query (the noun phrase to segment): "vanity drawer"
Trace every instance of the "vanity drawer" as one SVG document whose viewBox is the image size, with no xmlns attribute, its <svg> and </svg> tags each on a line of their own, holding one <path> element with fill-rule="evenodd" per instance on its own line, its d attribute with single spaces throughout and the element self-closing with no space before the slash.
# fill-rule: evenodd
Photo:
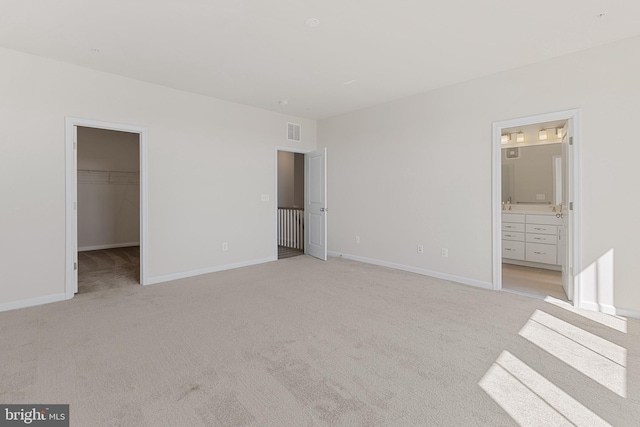
<svg viewBox="0 0 640 427">
<path fill-rule="evenodd" d="M 556 216 L 556 214 L 549 215 L 545 215 L 527 214 L 526 221 L 528 223 L 540 224 L 557 225 L 561 225 L 562 219 Z"/>
<path fill-rule="evenodd" d="M 537 243 L 541 243 L 548 244 L 557 245 L 558 241 L 558 238 L 556 234 L 538 234 L 526 233 L 526 242 Z"/>
<path fill-rule="evenodd" d="M 513 223 L 503 222 L 502 225 L 502 230 L 505 231 L 509 231 L 524 232 L 525 230 L 525 224 L 523 223 Z"/>
<path fill-rule="evenodd" d="M 508 231 L 503 231 L 502 234 L 502 239 L 506 240 L 517 241 L 524 241 L 524 233 L 520 232 Z"/>
<path fill-rule="evenodd" d="M 502 240 L 502 257 L 511 259 L 524 260 L 525 256 L 525 243 L 516 241 Z"/>
<path fill-rule="evenodd" d="M 502 213 L 502 221 L 504 222 L 525 223 L 525 214 L 507 213 Z"/>
<path fill-rule="evenodd" d="M 557 235 L 557 226 L 552 225 L 532 224 L 526 224 L 526 232 L 529 233 L 546 234 L 550 234 Z"/>
<path fill-rule="evenodd" d="M 551 264 L 556 264 L 557 260 L 557 246 L 553 245 L 536 243 L 526 243 L 526 260 L 528 261 Z"/>
</svg>

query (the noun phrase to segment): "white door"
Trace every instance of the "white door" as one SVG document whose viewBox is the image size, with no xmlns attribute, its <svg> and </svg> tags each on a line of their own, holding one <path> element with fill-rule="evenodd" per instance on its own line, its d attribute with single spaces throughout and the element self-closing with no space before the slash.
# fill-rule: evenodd
<svg viewBox="0 0 640 427">
<path fill-rule="evenodd" d="M 305 253 L 325 261 L 327 260 L 327 221 L 326 217 L 327 209 L 326 186 L 326 148 L 306 154 L 305 155 L 305 225 Z"/>
<path fill-rule="evenodd" d="M 572 246 L 573 208 L 572 204 L 573 196 L 572 174 L 573 160 L 573 120 L 569 119 L 566 126 L 565 135 L 562 142 L 562 216 L 562 225 L 560 229 L 560 235 L 559 248 L 561 252 L 560 259 L 562 266 L 562 284 L 569 300 L 574 300 L 573 290 L 573 268 Z"/>
</svg>

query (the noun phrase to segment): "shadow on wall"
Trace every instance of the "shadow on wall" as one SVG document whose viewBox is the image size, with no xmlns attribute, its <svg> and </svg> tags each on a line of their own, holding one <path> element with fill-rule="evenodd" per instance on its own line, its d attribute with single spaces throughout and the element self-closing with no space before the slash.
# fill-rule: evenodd
<svg viewBox="0 0 640 427">
<path fill-rule="evenodd" d="M 635 383 L 630 390 L 628 382 L 627 348 L 619 344 L 627 333 L 627 322 L 625 318 L 575 308 L 564 302 L 548 297 L 545 301 L 550 305 L 544 310 L 536 310 L 518 333 L 522 345 L 512 349 L 504 350 L 480 381 L 479 386 L 521 426 L 560 425 L 574 425 L 607 426 L 612 425 L 604 418 L 611 418 L 613 413 L 632 425 L 634 417 L 638 415 L 638 387 Z M 636 356 L 633 377 L 638 382 L 638 369 Z M 608 262 L 611 258 L 605 257 L 601 262 Z M 631 350 L 629 354 L 634 355 L 637 350 Z"/>
<path fill-rule="evenodd" d="M 580 272 L 579 276 L 581 287 L 581 294 L 582 306 L 589 309 L 599 311 L 610 314 L 616 314 L 614 302 L 614 250 L 612 247 L 595 261 Z"/>
</svg>

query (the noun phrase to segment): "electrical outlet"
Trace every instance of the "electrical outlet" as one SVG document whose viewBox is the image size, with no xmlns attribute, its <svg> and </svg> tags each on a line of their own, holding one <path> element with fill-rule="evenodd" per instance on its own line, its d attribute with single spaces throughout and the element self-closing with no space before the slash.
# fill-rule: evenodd
<svg viewBox="0 0 640 427">
<path fill-rule="evenodd" d="M 424 253 L 424 246 L 422 244 L 418 244 L 417 247 L 417 253 L 422 254 Z"/>
<path fill-rule="evenodd" d="M 449 255 L 448 253 L 448 249 L 446 248 L 442 248 L 441 251 L 441 256 L 444 257 L 448 257 Z"/>
<path fill-rule="evenodd" d="M 356 239 L 356 243 L 359 244 L 360 244 L 360 236 L 356 236 L 355 239 Z"/>
<path fill-rule="evenodd" d="M 228 244 L 229 243 L 226 242 L 222 243 L 222 251 L 228 251 Z"/>
</svg>

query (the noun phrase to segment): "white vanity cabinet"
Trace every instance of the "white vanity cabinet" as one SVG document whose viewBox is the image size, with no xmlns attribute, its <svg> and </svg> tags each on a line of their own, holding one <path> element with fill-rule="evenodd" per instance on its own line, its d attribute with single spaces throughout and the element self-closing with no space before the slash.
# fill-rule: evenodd
<svg viewBox="0 0 640 427">
<path fill-rule="evenodd" d="M 526 214 L 502 214 L 502 257 L 510 259 L 521 260 L 525 260 L 525 222 Z"/>
<path fill-rule="evenodd" d="M 502 255 L 505 262 L 512 260 L 525 261 L 524 265 L 543 267 L 558 266 L 561 258 L 558 248 L 561 219 L 554 214 L 538 213 L 533 214 L 527 213 L 516 213 L 502 212 Z"/>
</svg>

